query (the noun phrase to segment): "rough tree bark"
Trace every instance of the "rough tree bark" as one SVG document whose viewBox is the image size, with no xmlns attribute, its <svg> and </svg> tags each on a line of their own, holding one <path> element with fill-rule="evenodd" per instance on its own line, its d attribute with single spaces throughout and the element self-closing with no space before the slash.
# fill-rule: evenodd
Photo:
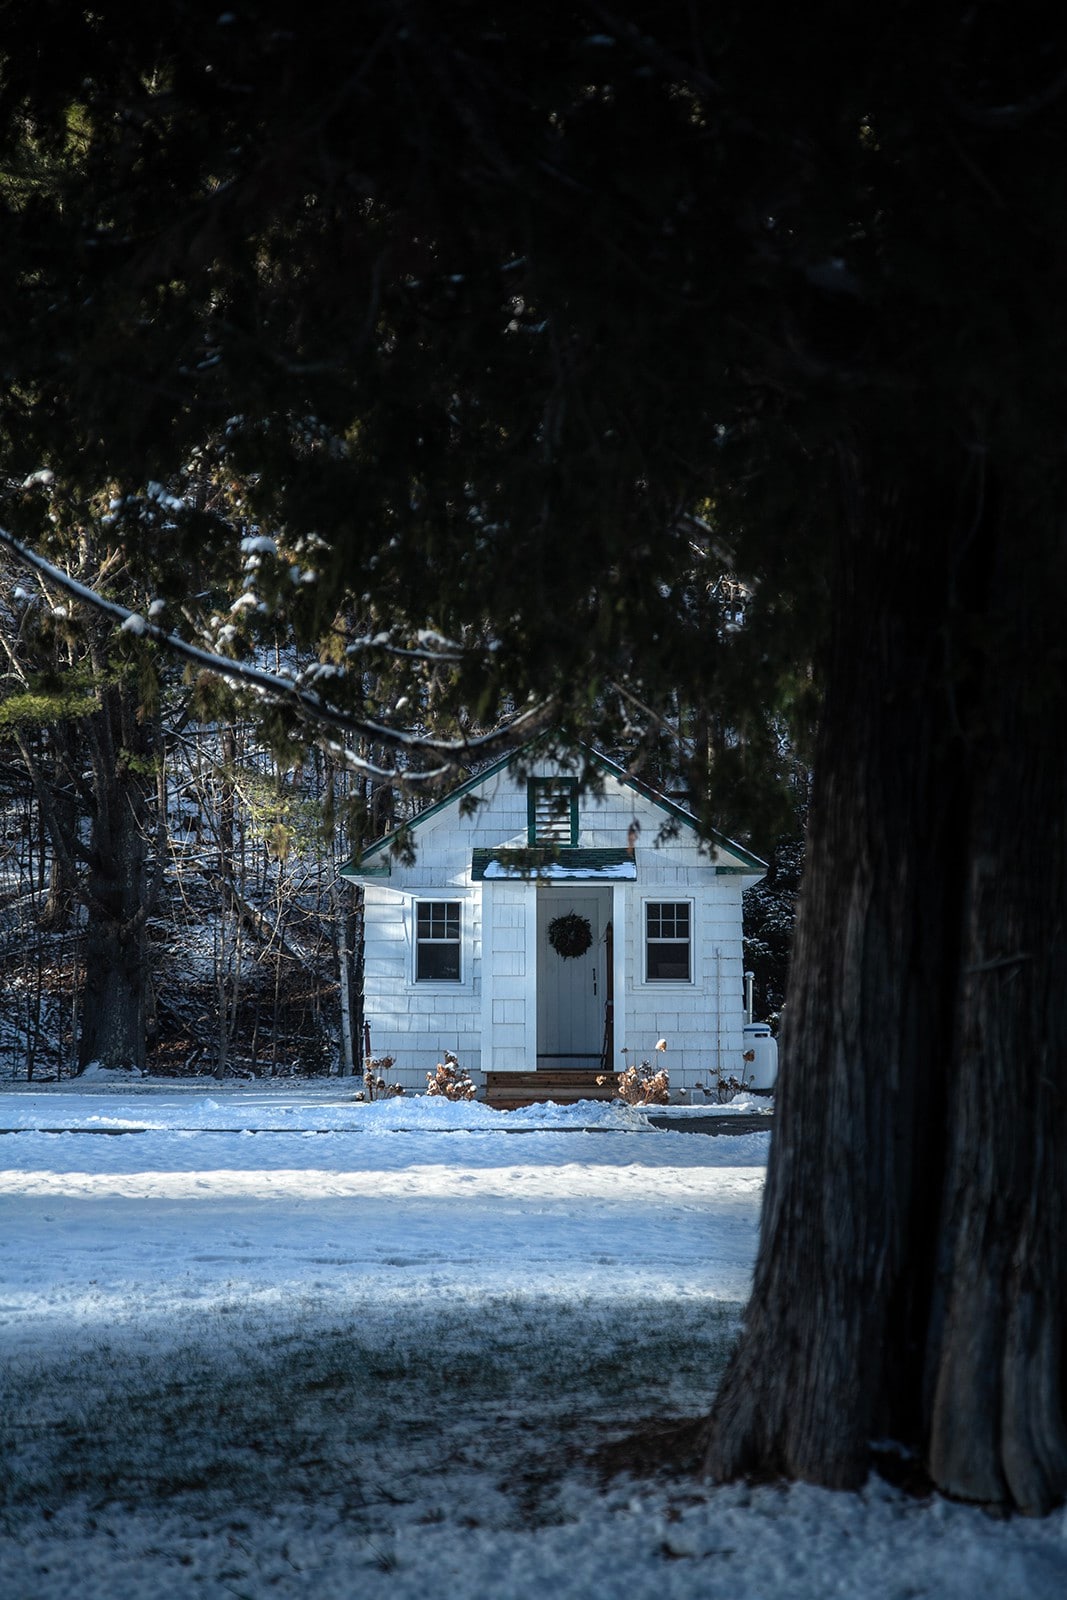
<svg viewBox="0 0 1067 1600">
<path fill-rule="evenodd" d="M 76 876 L 70 851 L 52 848 L 47 896 L 38 920 L 41 928 L 48 931 L 59 931 L 69 927 L 76 900 Z M 58 828 L 66 838 L 73 838 L 77 832 L 77 800 L 69 785 L 64 786 L 64 773 L 71 765 L 70 727 L 61 722 L 50 730 L 55 778 L 51 793 L 51 803 Z M 43 832 L 49 832 L 42 816 Z"/>
<path fill-rule="evenodd" d="M 110 1067 L 145 1068 L 150 977 L 146 925 L 159 891 L 161 860 L 150 875 L 148 821 L 155 782 L 153 771 L 151 728 L 124 687 L 112 684 L 100 689 L 101 709 L 89 722 L 93 802 L 88 874 L 81 896 L 86 906 L 86 971 L 78 1052 L 79 1071 L 94 1061 Z"/>
<path fill-rule="evenodd" d="M 945 1180 L 935 1298 L 926 1352 L 929 1405 L 928 1462 L 934 1481 L 956 1496 L 1041 1511 L 1067 1494 L 1067 1442 L 1062 1385 L 1065 1356 L 1065 1200 L 1067 1196 L 1067 699 L 1063 636 L 1067 562 L 1063 527 L 1049 527 L 1040 507 L 1013 506 L 1021 527 L 1005 527 L 989 569 L 996 600 L 988 620 L 993 642 L 984 662 L 982 741 L 971 801 L 958 1010 L 949 1091 Z"/>
<path fill-rule="evenodd" d="M 782 1073 L 759 1256 L 746 1327 L 709 1423 L 706 1466 L 711 1477 L 777 1472 L 836 1487 L 858 1486 L 869 1469 L 872 1439 L 893 1439 L 916 1453 L 936 1486 L 961 1497 L 1040 1513 L 1067 1493 L 1067 1437 L 1060 1384 L 1064 1354 L 1065 1045 L 1067 752 L 1062 735 L 1067 692 L 1055 627 L 1067 601 L 1062 534 L 1038 511 L 993 495 L 977 467 L 915 474 L 911 489 L 850 460 L 835 631 L 809 835 L 809 859 L 787 1004 Z"/>
<path fill-rule="evenodd" d="M 157 732 L 122 685 L 108 682 L 100 665 L 100 710 L 62 731 L 62 737 L 53 742 L 54 768 L 49 774 L 24 737 L 16 735 L 18 747 L 32 781 L 60 879 L 85 912 L 85 978 L 81 997 L 77 1063 L 80 1071 L 94 1061 L 113 1067 L 145 1067 L 150 989 L 146 925 L 161 888 L 163 847 L 157 836 L 155 872 L 150 873 L 147 826 L 156 779 L 152 769 Z"/>
<path fill-rule="evenodd" d="M 105 1066 L 142 1069 L 145 1065 L 147 1020 L 146 845 L 135 808 L 136 794 L 118 789 L 104 827 L 94 818 L 92 862 L 87 884 L 86 967 L 78 1058 L 79 1071 L 95 1061 Z"/>
</svg>

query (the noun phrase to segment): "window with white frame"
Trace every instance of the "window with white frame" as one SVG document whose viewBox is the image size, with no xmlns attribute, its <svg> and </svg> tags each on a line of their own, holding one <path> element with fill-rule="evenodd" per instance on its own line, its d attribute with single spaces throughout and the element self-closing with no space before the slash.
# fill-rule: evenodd
<svg viewBox="0 0 1067 1600">
<path fill-rule="evenodd" d="M 692 978 L 692 961 L 691 954 L 692 930 L 691 903 L 685 902 L 649 901 L 646 905 L 646 958 L 645 977 L 648 982 L 675 981 L 690 982 Z"/>
<path fill-rule="evenodd" d="M 417 981 L 459 982 L 461 978 L 461 904 L 453 901 L 423 901 L 416 904 L 415 975 Z"/>
</svg>

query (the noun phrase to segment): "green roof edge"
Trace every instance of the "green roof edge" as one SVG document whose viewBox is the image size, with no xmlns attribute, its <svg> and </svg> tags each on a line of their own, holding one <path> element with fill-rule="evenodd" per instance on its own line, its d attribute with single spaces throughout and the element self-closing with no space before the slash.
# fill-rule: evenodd
<svg viewBox="0 0 1067 1600">
<path fill-rule="evenodd" d="M 704 837 L 698 821 L 692 814 L 642 780 L 629 773 L 617 763 L 591 746 L 579 742 L 579 747 L 585 751 L 595 763 L 606 769 L 621 782 L 664 810 L 674 818 Z M 710 839 L 739 857 L 745 866 L 765 872 L 768 866 L 766 862 L 715 829 L 708 829 Z M 718 869 L 727 872 L 735 869 Z"/>
<path fill-rule="evenodd" d="M 341 870 L 342 874 L 375 875 L 375 869 L 368 869 L 363 865 L 370 857 L 375 856 L 388 847 L 403 833 L 411 831 L 461 798 L 479 785 L 507 768 L 517 751 L 512 751 L 500 758 L 483 771 L 464 781 L 427 807 L 408 822 L 369 845 L 359 858 L 359 865 L 353 857 Z M 517 749 L 527 748 L 524 744 Z"/>
<path fill-rule="evenodd" d="M 501 757 L 484 770 L 464 781 L 427 807 L 409 822 L 368 846 L 356 863 L 354 858 L 340 869 L 343 875 L 364 876 L 384 876 L 380 867 L 367 869 L 364 863 L 389 847 L 403 832 L 410 832 L 491 778 L 506 770 L 518 754 L 538 741 L 532 739 Z M 590 760 L 701 837 L 705 837 L 696 818 L 689 812 L 642 780 L 629 773 L 615 761 L 584 741 L 577 741 L 576 745 Z M 708 839 L 739 857 L 746 868 L 763 873 L 769 864 L 715 829 L 709 829 Z M 739 869 L 720 868 L 724 873 Z"/>
</svg>

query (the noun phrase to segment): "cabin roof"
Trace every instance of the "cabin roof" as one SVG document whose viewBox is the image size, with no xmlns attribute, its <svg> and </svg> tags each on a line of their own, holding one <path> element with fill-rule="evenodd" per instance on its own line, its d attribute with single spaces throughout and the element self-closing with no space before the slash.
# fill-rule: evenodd
<svg viewBox="0 0 1067 1600">
<path fill-rule="evenodd" d="M 349 861 L 342 870 L 343 874 L 360 877 L 386 875 L 394 845 L 403 835 L 408 835 L 507 769 L 514 758 L 514 753 L 508 753 L 490 766 L 456 786 L 409 821 L 368 846 L 359 858 Z M 592 746 L 580 744 L 576 747 L 594 765 L 660 809 L 669 818 L 715 846 L 728 851 L 748 870 L 762 874 L 768 864 L 740 845 L 715 830 L 702 830 L 693 814 Z M 583 851 L 573 848 L 559 850 L 559 858 L 568 857 L 579 868 L 578 856 L 621 856 L 633 860 L 628 851 L 609 850 Z M 500 850 L 486 851 L 475 849 L 472 874 L 476 879 L 484 878 L 487 864 L 482 857 L 490 857 L 499 862 L 508 852 Z M 515 863 L 510 863 L 511 871 L 501 871 L 501 876 L 520 876 Z M 607 875 L 602 869 L 595 876 Z M 527 857 L 530 851 L 518 852 Z"/>
</svg>

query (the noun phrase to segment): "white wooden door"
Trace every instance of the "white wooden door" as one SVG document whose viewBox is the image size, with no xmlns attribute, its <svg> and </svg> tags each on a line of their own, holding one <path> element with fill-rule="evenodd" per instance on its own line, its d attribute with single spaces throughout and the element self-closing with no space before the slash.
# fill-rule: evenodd
<svg viewBox="0 0 1067 1600">
<path fill-rule="evenodd" d="M 537 1045 L 537 1066 L 548 1068 L 593 1068 L 600 1063 L 603 1038 L 605 1010 L 605 965 L 604 932 L 610 916 L 610 893 L 594 889 L 538 888 L 537 995 L 538 1026 Z M 554 918 L 576 913 L 587 920 L 593 940 L 588 950 L 579 957 L 562 958 L 549 940 L 549 928 Z"/>
</svg>

